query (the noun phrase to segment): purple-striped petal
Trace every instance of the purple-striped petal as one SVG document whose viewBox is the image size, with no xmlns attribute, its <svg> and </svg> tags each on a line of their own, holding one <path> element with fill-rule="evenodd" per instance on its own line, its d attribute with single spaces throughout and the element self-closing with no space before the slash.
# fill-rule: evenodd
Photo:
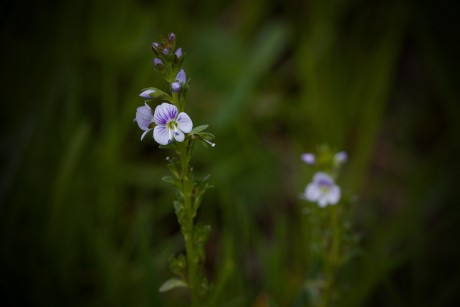
<svg viewBox="0 0 460 307">
<path fill-rule="evenodd" d="M 145 130 L 149 129 L 149 125 L 153 122 L 153 117 L 151 109 L 146 103 L 145 106 L 138 107 L 136 113 L 136 120 L 140 129 Z"/>
<path fill-rule="evenodd" d="M 333 185 L 334 183 L 333 179 L 327 174 L 323 172 L 319 172 L 314 175 L 313 180 L 314 183 L 324 187 L 329 187 Z"/>
<path fill-rule="evenodd" d="M 178 112 L 178 111 L 177 107 L 171 104 L 167 103 L 161 103 L 163 104 L 157 106 L 155 110 L 154 119 L 155 123 L 158 125 L 165 125 L 171 120 L 175 120 L 177 116 Z"/>
</svg>

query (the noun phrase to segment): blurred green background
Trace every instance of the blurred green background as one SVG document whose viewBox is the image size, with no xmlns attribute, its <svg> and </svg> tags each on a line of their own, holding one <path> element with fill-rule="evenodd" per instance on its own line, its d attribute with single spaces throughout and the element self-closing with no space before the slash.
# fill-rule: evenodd
<svg viewBox="0 0 460 307">
<path fill-rule="evenodd" d="M 216 284 L 215 306 L 303 306 L 301 291 L 308 272 L 309 247 L 300 195 L 312 176 L 299 157 L 324 143 L 349 153 L 349 162 L 338 182 L 346 192 L 358 196 L 353 212 L 353 226 L 366 252 L 348 266 L 341 277 L 348 283 L 348 293 L 340 302 L 340 306 L 460 306 L 459 226 L 460 222 L 457 183 L 460 122 L 459 31 L 460 12 L 453 2 L 408 1 L 314 0 L 304 2 L 291 0 L 219 1 L 76 0 L 43 2 L 6 0 L 0 3 L 1 184 L 0 189 L 0 306 L 184 306 L 187 294 L 180 290 L 160 295 L 157 289 L 170 275 L 167 264 L 170 255 L 184 250 L 172 205 L 175 191 L 160 179 L 168 173 L 165 158 L 169 153 L 159 149 L 151 137 L 140 141 L 141 131 L 133 121 L 136 108 L 143 103 L 139 90 L 152 85 L 166 90 L 168 85 L 153 72 L 150 43 L 173 31 L 187 54 L 184 68 L 191 79 L 187 109 L 195 124 L 209 124 L 217 145 L 214 149 L 196 148 L 193 163 L 198 174 L 210 173 L 214 188 L 207 193 L 197 219 L 212 226 L 212 234 L 207 246 L 207 273 Z"/>
</svg>

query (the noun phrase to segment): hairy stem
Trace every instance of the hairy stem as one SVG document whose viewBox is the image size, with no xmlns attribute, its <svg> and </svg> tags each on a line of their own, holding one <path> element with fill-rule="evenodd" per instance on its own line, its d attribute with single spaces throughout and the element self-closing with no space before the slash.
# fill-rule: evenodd
<svg viewBox="0 0 460 307">
<path fill-rule="evenodd" d="M 338 217 L 338 208 L 334 206 L 331 211 L 331 216 L 332 238 L 326 258 L 325 271 L 325 287 L 320 305 L 325 307 L 331 305 L 331 298 L 333 294 L 333 290 L 335 279 L 336 270 L 338 265 L 339 260 L 340 240 L 340 227 Z"/>
<path fill-rule="evenodd" d="M 192 183 L 189 177 L 189 171 L 188 146 L 188 139 L 182 143 L 179 143 L 179 151 L 181 166 L 181 190 L 185 213 L 185 220 L 181 226 L 181 230 L 185 241 L 187 259 L 188 275 L 188 282 L 191 294 L 192 306 L 198 306 L 199 302 L 198 291 L 198 281 L 197 277 L 198 271 L 198 256 L 195 249 L 194 234 L 194 220 L 195 214 L 194 209 L 192 206 Z"/>
</svg>

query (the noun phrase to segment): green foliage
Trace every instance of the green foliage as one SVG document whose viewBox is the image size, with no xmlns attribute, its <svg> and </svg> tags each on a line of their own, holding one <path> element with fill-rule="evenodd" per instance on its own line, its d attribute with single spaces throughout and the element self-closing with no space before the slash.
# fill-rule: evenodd
<svg viewBox="0 0 460 307">
<path fill-rule="evenodd" d="M 306 1 L 210 1 L 189 3 L 185 1 L 67 1 L 39 5 L 29 1 L 10 1 L 0 7 L 1 103 L 0 277 L 0 292 L 4 306 L 183 306 L 188 293 L 180 288 L 162 294 L 157 291 L 169 276 L 168 262 L 176 275 L 183 274 L 183 242 L 175 219 L 183 203 L 173 201 L 172 188 L 160 179 L 169 174 L 164 162 L 167 154 L 148 136 L 140 143 L 140 130 L 132 120 L 140 103 L 139 89 L 151 83 L 166 93 L 170 88 L 155 74 L 149 45 L 161 34 L 174 31 L 187 50 L 186 73 L 192 77 L 186 99 L 195 106 L 189 110 L 195 124 L 209 122 L 218 144 L 211 150 L 196 145 L 192 162 L 196 179 L 212 173 L 208 183 L 194 185 L 194 197 L 198 198 L 208 188 L 197 222 L 213 226 L 205 249 L 206 273 L 214 283 L 208 306 L 302 306 L 318 298 L 323 279 L 315 278 L 321 264 L 315 252 L 314 232 L 328 227 L 318 227 L 302 213 L 307 207 L 312 215 L 322 212 L 298 198 L 312 174 L 298 157 L 324 143 L 348 151 L 350 160 L 338 182 L 351 200 L 357 196 L 346 225 L 358 236 L 343 237 L 344 242 L 359 240 L 363 250 L 348 250 L 336 279 L 345 294 L 338 306 L 459 306 L 458 286 L 460 282 L 457 228 L 460 221 L 457 190 L 460 123 L 457 31 L 459 10 L 453 6 L 426 2 Z M 171 156 L 168 165 L 173 175 L 166 181 L 177 185 L 178 163 Z M 206 131 L 195 130 L 196 141 L 213 139 Z"/>
</svg>

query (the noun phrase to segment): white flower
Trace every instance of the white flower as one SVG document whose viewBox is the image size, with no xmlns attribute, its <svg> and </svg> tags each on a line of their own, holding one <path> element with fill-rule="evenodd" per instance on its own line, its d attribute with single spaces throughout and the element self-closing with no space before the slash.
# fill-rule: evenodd
<svg viewBox="0 0 460 307">
<path fill-rule="evenodd" d="M 319 172 L 314 175 L 313 180 L 306 188 L 305 193 L 305 198 L 312 202 L 317 202 L 320 207 L 324 207 L 330 204 L 334 205 L 340 200 L 341 192 L 340 187 L 335 184 L 331 176 L 323 172 Z"/>
<path fill-rule="evenodd" d="M 184 133 L 188 133 L 192 131 L 193 125 L 192 121 L 188 115 L 184 112 L 179 113 L 177 107 L 171 104 L 167 103 L 163 103 L 155 108 L 155 112 L 153 118 L 156 125 L 153 132 L 154 138 L 156 142 L 162 145 L 166 145 L 172 142 L 174 138 L 177 142 L 181 142 L 185 139 Z"/>
</svg>

